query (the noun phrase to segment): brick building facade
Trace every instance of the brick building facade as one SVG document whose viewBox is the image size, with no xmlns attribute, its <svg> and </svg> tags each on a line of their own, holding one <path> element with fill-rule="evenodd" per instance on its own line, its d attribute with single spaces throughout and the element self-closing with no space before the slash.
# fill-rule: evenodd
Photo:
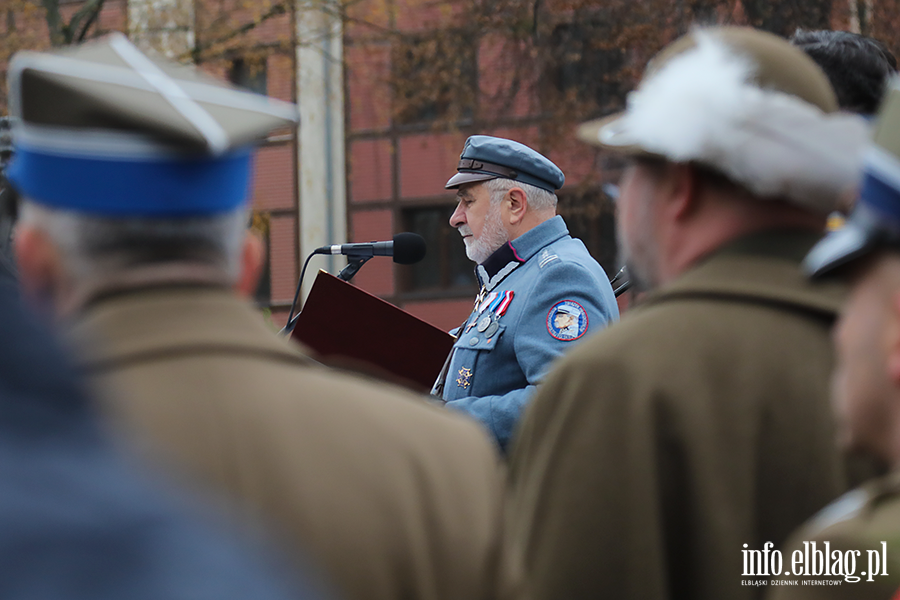
<svg viewBox="0 0 900 600">
<path fill-rule="evenodd" d="M 547 119 L 546 95 L 589 95 L 595 112 L 609 99 L 621 103 L 623 90 L 604 78 L 604 71 L 619 68 L 628 57 L 622 48 L 597 48 L 587 42 L 602 35 L 605 15 L 596 9 L 579 12 L 564 8 L 551 13 L 542 50 L 555 57 L 527 76 L 533 79 L 499 102 L 497 92 L 517 66 L 498 35 L 467 27 L 456 5 L 412 0 L 367 0 L 347 4 L 336 50 L 322 50 L 322 69 L 343 74 L 343 97 L 323 106 L 344 116 L 337 147 L 327 137 L 320 147 L 301 148 L 301 133 L 289 130 L 273 135 L 257 154 L 253 195 L 254 221 L 269 243 L 269 265 L 257 299 L 279 325 L 284 320 L 306 252 L 324 242 L 388 240 L 399 231 L 415 231 L 427 238 L 429 255 L 418 265 L 400 266 L 383 257 L 371 260 L 358 274 L 353 283 L 446 330 L 457 325 L 468 313 L 475 290 L 473 270 L 457 232 L 447 224 L 456 199 L 442 185 L 454 172 L 465 138 L 474 132 L 508 137 L 526 143 L 553 159 L 567 175 L 558 206 L 574 235 L 581 238 L 611 276 L 616 266 L 612 200 L 601 190 L 618 175 L 615 160 L 573 140 L 577 117 L 568 123 Z M 297 57 L 309 40 L 298 41 L 301 3 L 238 4 L 240 0 L 221 0 L 214 9 L 192 10 L 184 22 L 202 69 L 280 99 L 297 102 L 303 76 Z M 92 32 L 140 30 L 132 21 L 136 0 L 106 0 Z M 304 158 L 330 152 L 346 157 L 346 162 L 326 162 L 338 177 L 317 188 L 304 187 L 306 179 L 321 170 L 321 163 Z M 28 23 L 17 23 L 18 30 L 33 29 L 30 45 L 47 47 L 46 24 L 32 14 Z M 217 41 L 212 31 L 223 24 L 255 23 L 239 36 Z M 430 67 L 436 55 L 452 56 L 450 77 L 436 80 Z M 324 194 L 344 212 L 304 212 L 304 207 Z M 311 281 L 317 268 L 339 271 L 340 260 L 313 257 L 307 279 Z M 326 228 L 321 243 L 304 242 L 304 231 L 323 229 L 322 220 L 347 219 Z M 64 17 L 82 6 L 81 0 L 60 0 Z M 415 91 L 437 85 L 437 89 L 417 105 Z M 306 115 L 305 127 L 315 126 L 320 113 Z M 7 34 L 11 21 L 0 19 L 0 32 Z M 161 0 L 184 8 L 184 0 Z M 409 85 L 398 89 L 398 78 Z"/>
</svg>

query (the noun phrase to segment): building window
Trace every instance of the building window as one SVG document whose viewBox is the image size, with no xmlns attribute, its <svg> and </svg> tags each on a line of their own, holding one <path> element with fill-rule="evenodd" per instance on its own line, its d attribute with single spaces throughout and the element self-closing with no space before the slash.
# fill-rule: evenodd
<svg viewBox="0 0 900 600">
<path fill-rule="evenodd" d="M 545 94 L 552 94 L 556 99 L 563 98 L 596 105 L 596 108 L 607 110 L 618 106 L 623 98 L 622 71 L 625 64 L 625 55 L 623 50 L 612 45 L 607 32 L 609 25 L 599 18 L 594 18 L 559 24 L 554 28 L 549 41 L 548 63 L 545 72 L 545 77 L 549 85 L 545 86 Z"/>
<path fill-rule="evenodd" d="M 457 291 L 465 295 L 471 294 L 477 287 L 474 272 L 475 265 L 466 257 L 464 244 L 458 232 L 448 224 L 448 220 L 456 205 L 433 206 L 404 209 L 402 216 L 406 230 L 419 234 L 425 239 L 427 250 L 425 259 L 405 269 L 404 277 L 401 286 L 404 292 L 444 294 Z"/>
<path fill-rule="evenodd" d="M 448 219 L 455 206 L 451 204 L 403 209 L 402 216 L 405 230 L 417 233 L 425 239 L 427 250 L 425 258 L 420 262 L 403 269 L 400 286 L 404 293 L 419 295 L 470 295 L 477 287 L 477 281 L 474 275 L 474 263 L 465 255 L 465 246 L 457 231 L 448 225 Z M 614 206 L 611 199 L 598 189 L 580 193 L 563 193 L 559 195 L 558 212 L 564 219 L 572 236 L 582 240 L 590 253 L 611 277 L 618 269 Z"/>
<path fill-rule="evenodd" d="M 600 190 L 589 190 L 581 193 L 559 193 L 558 212 L 564 219 L 572 236 L 582 240 L 590 253 L 601 265 L 610 277 L 618 270 L 617 247 L 615 228 L 615 214 L 613 201 Z"/>
<path fill-rule="evenodd" d="M 265 95 L 267 94 L 267 65 L 266 56 L 260 57 L 240 57 L 232 60 L 229 70 L 229 82 L 253 92 Z"/>
<path fill-rule="evenodd" d="M 393 57 L 394 117 L 395 123 L 402 125 L 426 123 L 439 119 L 453 121 L 471 119 L 474 115 L 477 86 L 477 40 L 470 34 L 448 30 L 433 32 L 429 35 L 403 36 L 395 47 Z"/>
</svg>

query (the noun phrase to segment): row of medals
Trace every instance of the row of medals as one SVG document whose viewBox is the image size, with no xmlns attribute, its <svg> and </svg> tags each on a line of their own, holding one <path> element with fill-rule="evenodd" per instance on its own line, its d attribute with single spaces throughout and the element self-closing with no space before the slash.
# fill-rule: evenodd
<svg viewBox="0 0 900 600">
<path fill-rule="evenodd" d="M 466 328 L 466 334 L 474 326 L 478 332 L 483 333 L 488 340 L 494 336 L 500 327 L 498 322 L 500 317 L 493 313 L 473 320 Z M 478 310 L 478 306 L 483 303 L 484 296 L 482 292 L 476 300 L 475 310 Z M 482 310 L 488 309 L 486 304 Z"/>
</svg>

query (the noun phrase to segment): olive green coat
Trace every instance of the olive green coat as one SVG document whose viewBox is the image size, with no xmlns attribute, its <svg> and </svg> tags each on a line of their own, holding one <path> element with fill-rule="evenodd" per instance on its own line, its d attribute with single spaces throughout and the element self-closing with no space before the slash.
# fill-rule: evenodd
<svg viewBox="0 0 900 600">
<path fill-rule="evenodd" d="M 320 367 L 300 353 L 298 346 L 276 337 L 252 307 L 223 290 L 210 287 L 171 287 L 113 295 L 90 304 L 71 333 L 81 348 L 80 356 L 102 398 L 103 409 L 121 431 L 176 468 L 190 481 L 227 493 L 242 509 L 264 521 L 297 552 L 320 564 L 344 599 L 362 600 L 494 598 L 509 583 L 500 574 L 503 477 L 494 448 L 479 426 L 465 417 L 453 415 L 393 386 Z"/>
<path fill-rule="evenodd" d="M 577 600 L 581 598 L 735 600 L 758 597 L 760 592 L 741 586 L 741 551 L 744 543 L 759 549 L 766 540 L 779 545 L 795 527 L 847 488 L 843 459 L 836 449 L 828 393 L 832 354 L 829 332 L 843 292 L 836 284 L 812 285 L 800 272 L 799 261 L 815 240 L 802 233 L 771 233 L 741 240 L 714 254 L 625 316 L 621 323 L 593 336 L 561 361 L 548 376 L 522 426 L 511 457 L 511 543 L 521 551 L 534 600 Z"/>
<path fill-rule="evenodd" d="M 900 473 L 896 472 L 883 478 L 872 481 L 840 498 L 827 507 L 791 536 L 782 551 L 785 570 L 793 569 L 794 552 L 800 551 L 798 563 L 809 568 L 809 576 L 804 569 L 799 575 L 781 577 L 780 582 L 797 581 L 797 585 L 769 585 L 766 600 L 892 600 L 900 587 Z M 815 549 L 822 552 L 821 557 L 829 556 L 829 570 L 826 576 L 824 569 L 816 569 L 810 556 L 812 545 L 804 546 L 804 542 L 815 542 Z M 840 585 L 801 585 L 804 579 L 840 581 Z M 840 564 L 836 564 L 835 551 L 840 553 Z M 834 574 L 839 571 L 849 577 Z"/>
</svg>

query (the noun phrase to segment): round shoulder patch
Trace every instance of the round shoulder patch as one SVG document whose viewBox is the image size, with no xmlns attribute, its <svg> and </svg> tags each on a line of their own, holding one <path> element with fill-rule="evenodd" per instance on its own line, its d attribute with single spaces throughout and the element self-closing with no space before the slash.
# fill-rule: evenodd
<svg viewBox="0 0 900 600">
<path fill-rule="evenodd" d="M 547 317 L 547 330 L 553 338 L 563 341 L 572 341 L 582 337 L 588 328 L 588 317 L 586 312 L 580 304 L 571 300 L 564 300 L 554 305 L 549 311 Z"/>
</svg>

